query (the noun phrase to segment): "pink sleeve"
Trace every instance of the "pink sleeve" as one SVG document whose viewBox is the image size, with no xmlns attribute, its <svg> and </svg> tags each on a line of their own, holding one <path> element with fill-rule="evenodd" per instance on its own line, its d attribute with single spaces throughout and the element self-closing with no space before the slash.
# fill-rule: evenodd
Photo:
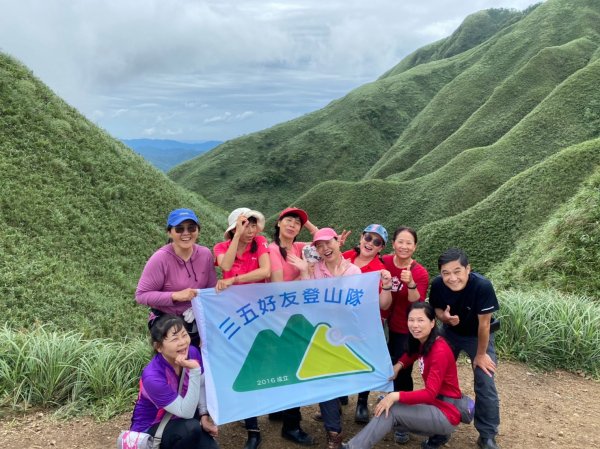
<svg viewBox="0 0 600 449">
<path fill-rule="evenodd" d="M 282 257 L 278 247 L 274 244 L 273 244 L 269 246 L 269 255 L 271 266 L 271 270 L 272 272 L 276 271 L 283 270 L 282 259 Z"/>
<path fill-rule="evenodd" d="M 156 252 L 150 257 L 143 270 L 136 289 L 135 298 L 138 303 L 152 307 L 159 306 L 173 306 L 172 292 L 162 291 L 165 281 L 165 269 L 161 260 L 161 252 Z"/>
<path fill-rule="evenodd" d="M 256 239 L 257 245 L 257 257 L 259 258 L 264 254 L 269 254 L 268 242 L 264 236 L 258 236 L 254 239 Z"/>
<path fill-rule="evenodd" d="M 219 255 L 224 254 L 225 254 L 227 250 L 229 245 L 228 244 L 229 241 L 225 241 L 219 243 L 214 246 L 213 251 L 215 260 L 215 264 L 216 264 L 216 260 Z"/>
</svg>

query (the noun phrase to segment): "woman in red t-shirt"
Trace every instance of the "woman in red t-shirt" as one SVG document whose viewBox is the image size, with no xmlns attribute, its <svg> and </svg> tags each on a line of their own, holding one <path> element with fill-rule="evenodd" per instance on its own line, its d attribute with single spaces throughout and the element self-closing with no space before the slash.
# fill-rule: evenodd
<svg viewBox="0 0 600 449">
<path fill-rule="evenodd" d="M 221 291 L 234 284 L 244 284 L 266 282 L 270 276 L 270 262 L 267 241 L 265 237 L 257 234 L 264 229 L 265 218 L 260 212 L 251 210 L 247 208 L 239 208 L 230 213 L 228 220 L 228 227 L 224 235 L 227 240 L 214 246 L 215 263 L 222 269 L 223 279 L 218 280 L 216 287 L 217 292 Z M 244 420 L 249 435 L 244 449 L 255 449 L 261 444 L 261 437 L 257 417 L 251 417 Z"/>
<path fill-rule="evenodd" d="M 451 401 L 462 398 L 458 380 L 457 367 L 453 352 L 436 325 L 434 308 L 428 303 L 415 301 L 411 307 L 407 322 L 410 332 L 408 340 L 408 351 L 394 366 L 394 377 L 418 359 L 420 370 L 425 387 L 416 391 L 396 391 L 388 394 L 375 406 L 374 417 L 369 424 L 347 443 L 342 445 L 342 449 L 361 449 L 372 448 L 394 428 L 406 433 L 413 432 L 430 436 L 420 446 L 425 449 L 434 449 L 440 447 L 448 441 L 449 437 L 461 420 L 461 413 Z"/>
<path fill-rule="evenodd" d="M 393 363 L 404 354 L 409 335 L 407 320 L 408 313 L 411 303 L 425 300 L 429 282 L 429 276 L 427 270 L 413 259 L 413 255 L 417 247 L 417 232 L 411 228 L 402 226 L 395 230 L 392 241 L 394 253 L 383 256 L 383 264 L 392 275 L 392 304 L 388 313 L 388 349 Z M 413 391 L 412 365 L 407 367 L 394 379 L 394 391 Z M 408 442 L 409 435 L 400 431 L 396 431 L 394 437 L 395 441 L 401 444 Z"/>
<path fill-rule="evenodd" d="M 343 253 L 343 257 L 351 262 L 360 268 L 362 273 L 377 271 L 382 272 L 382 287 L 380 290 L 380 307 L 382 320 L 386 318 L 387 312 L 392 300 L 391 293 L 391 276 L 389 272 L 385 267 L 381 259 L 381 252 L 387 243 L 388 235 L 387 230 L 381 224 L 371 224 L 362 231 L 359 243 L 356 247 Z M 369 419 L 368 402 L 369 391 L 359 393 L 355 414 L 355 422 L 360 423 L 368 423 Z"/>
</svg>

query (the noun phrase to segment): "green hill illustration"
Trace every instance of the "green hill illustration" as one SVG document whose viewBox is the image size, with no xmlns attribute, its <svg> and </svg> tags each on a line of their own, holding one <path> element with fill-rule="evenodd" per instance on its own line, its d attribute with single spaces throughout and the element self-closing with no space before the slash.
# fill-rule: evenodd
<svg viewBox="0 0 600 449">
<path fill-rule="evenodd" d="M 291 316 L 280 336 L 269 329 L 259 332 L 233 385 L 234 390 L 240 392 L 257 390 L 304 382 L 326 377 L 339 376 L 364 372 L 371 372 L 375 369 L 345 343 L 337 346 L 327 340 L 327 331 L 332 327 L 325 323 L 320 323 L 315 327 L 302 315 L 298 314 Z"/>
</svg>

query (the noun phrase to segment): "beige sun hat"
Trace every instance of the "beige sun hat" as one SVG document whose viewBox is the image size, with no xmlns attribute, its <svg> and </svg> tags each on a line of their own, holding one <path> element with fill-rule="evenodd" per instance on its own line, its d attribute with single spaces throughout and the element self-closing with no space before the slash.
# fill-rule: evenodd
<svg viewBox="0 0 600 449">
<path fill-rule="evenodd" d="M 229 239 L 228 233 L 236 228 L 237 220 L 240 215 L 243 215 L 247 218 L 254 217 L 257 222 L 258 232 L 262 232 L 264 228 L 265 224 L 265 218 L 263 214 L 257 211 L 246 208 L 238 208 L 231 212 L 228 218 L 228 228 L 225 230 L 224 235 L 225 239 Z"/>
</svg>

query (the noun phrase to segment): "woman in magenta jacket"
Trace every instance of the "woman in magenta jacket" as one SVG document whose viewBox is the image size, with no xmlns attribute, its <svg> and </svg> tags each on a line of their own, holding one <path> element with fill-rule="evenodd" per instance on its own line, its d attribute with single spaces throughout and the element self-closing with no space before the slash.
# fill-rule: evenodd
<svg viewBox="0 0 600 449">
<path fill-rule="evenodd" d="M 135 297 L 138 304 L 150 306 L 149 327 L 153 324 L 155 318 L 163 314 L 174 314 L 184 318 L 186 328 L 192 340 L 192 345 L 199 347 L 199 334 L 191 308 L 191 300 L 196 296 L 199 289 L 215 287 L 217 280 L 211 251 L 207 248 L 196 243 L 200 230 L 200 223 L 195 213 L 189 209 L 175 209 L 168 216 L 166 230 L 169 238 L 168 243 L 157 250 L 148 260 L 143 270 L 136 289 Z"/>
</svg>

